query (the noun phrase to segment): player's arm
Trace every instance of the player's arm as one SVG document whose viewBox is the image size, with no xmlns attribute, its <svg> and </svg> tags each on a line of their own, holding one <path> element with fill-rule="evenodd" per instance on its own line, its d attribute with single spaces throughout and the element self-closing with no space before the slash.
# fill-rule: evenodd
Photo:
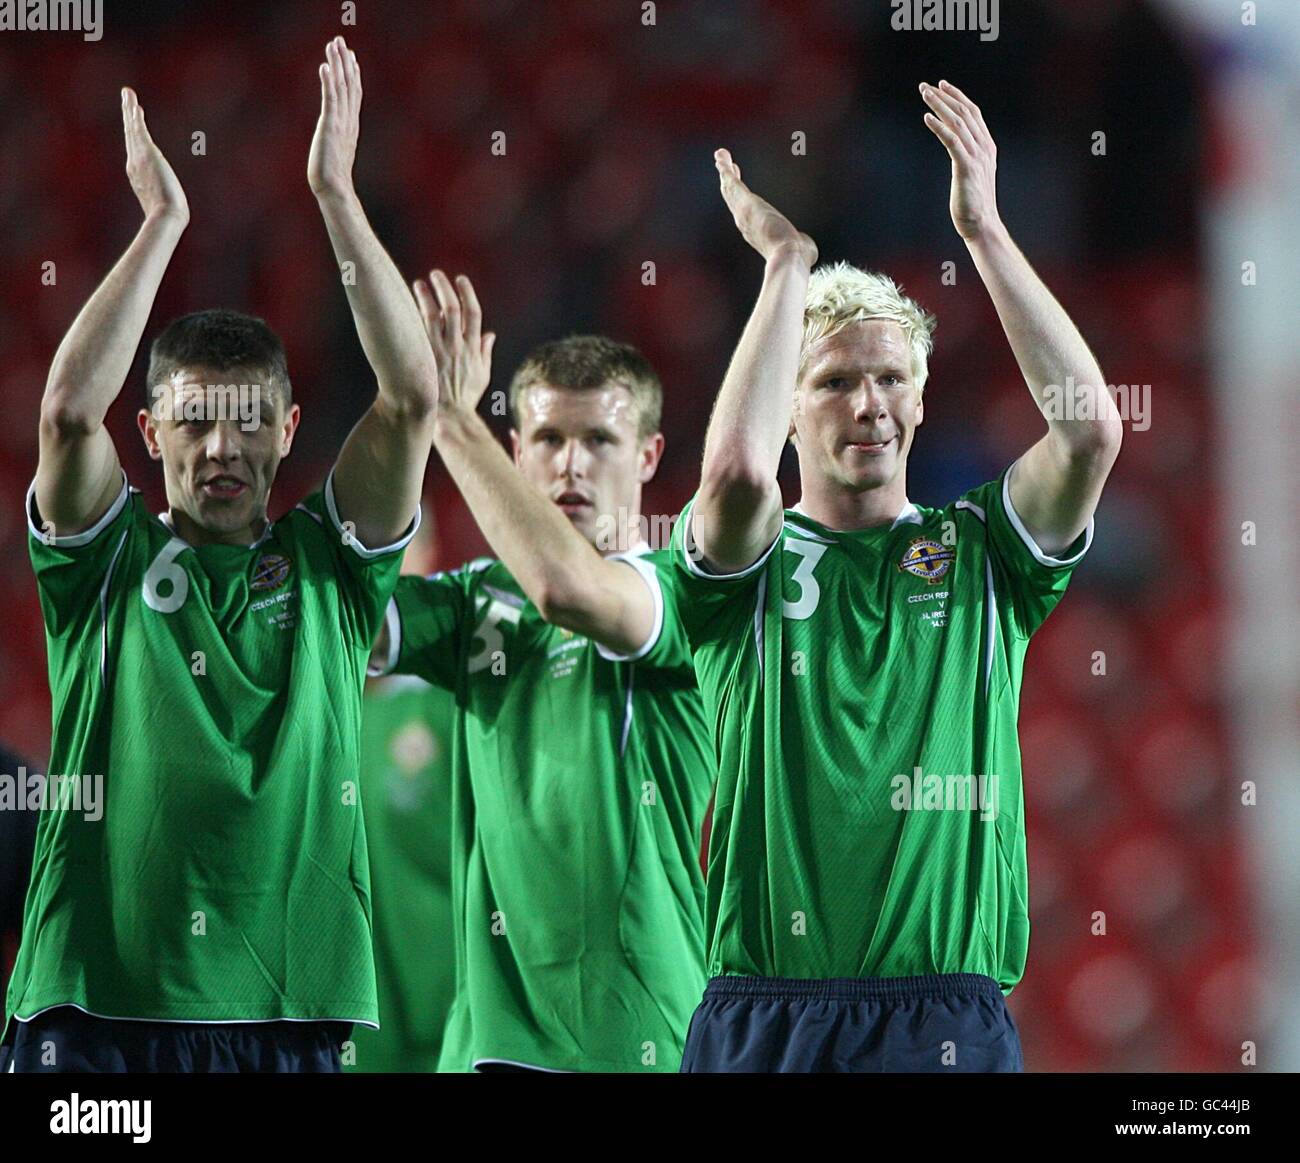
<svg viewBox="0 0 1300 1163">
<path fill-rule="evenodd" d="M 803 313 L 809 274 L 818 254 L 815 244 L 766 201 L 748 190 L 727 150 L 718 150 L 715 155 L 723 196 L 743 237 L 766 261 L 761 291 L 725 376 L 708 426 L 699 488 L 692 512 L 692 534 L 705 565 L 714 572 L 731 573 L 748 567 L 772 544 L 780 531 L 783 505 L 777 477 L 781 452 L 789 434 L 802 334 Z"/>
<path fill-rule="evenodd" d="M 654 603 L 649 589 L 633 568 L 603 558 L 558 509 L 525 479 L 475 410 L 490 380 L 491 356 L 495 335 L 482 333 L 482 310 L 471 282 L 461 275 L 454 286 L 442 271 L 434 270 L 427 281 L 417 279 L 414 290 L 437 364 L 440 396 L 433 442 L 490 545 L 546 620 L 585 635 L 618 654 L 632 654 L 645 644 L 654 626 Z"/>
<path fill-rule="evenodd" d="M 922 84 L 922 96 L 930 110 L 924 121 L 945 146 L 952 160 L 951 214 L 993 301 L 1022 374 L 1048 424 L 1048 432 L 1020 458 L 1008 484 L 1012 503 L 1028 531 L 1045 554 L 1054 555 L 1071 545 L 1086 528 L 1120 448 L 1123 426 L 1096 360 L 1074 324 L 1015 245 L 996 210 L 996 148 L 978 107 L 957 88 L 945 81 L 937 88 Z M 1091 409 L 1049 407 L 1049 386 L 1055 386 L 1056 403 L 1070 383 L 1090 393 Z M 1070 414 L 1096 418 L 1071 419 Z"/>
<path fill-rule="evenodd" d="M 79 313 L 54 356 L 41 405 L 35 494 L 40 514 L 55 536 L 73 535 L 92 526 L 107 510 L 121 489 L 121 469 L 115 447 L 103 421 L 126 380 L 165 270 L 189 219 L 188 203 L 173 170 L 152 140 L 135 92 L 123 89 L 122 106 L 128 177 L 145 216 L 134 240 Z"/>
<path fill-rule="evenodd" d="M 401 275 L 370 226 L 353 185 L 352 170 L 358 136 L 361 99 L 360 71 L 354 54 L 339 36 L 326 47 L 326 62 L 320 67 L 321 109 L 310 152 L 308 174 L 339 263 L 353 263 L 355 278 L 346 281 L 346 291 L 360 341 L 378 382 L 378 396 L 345 441 L 334 470 L 334 496 L 340 520 L 351 521 L 356 538 L 368 549 L 393 544 L 408 528 L 417 509 L 430 444 L 436 401 L 435 368 L 417 309 Z"/>
</svg>

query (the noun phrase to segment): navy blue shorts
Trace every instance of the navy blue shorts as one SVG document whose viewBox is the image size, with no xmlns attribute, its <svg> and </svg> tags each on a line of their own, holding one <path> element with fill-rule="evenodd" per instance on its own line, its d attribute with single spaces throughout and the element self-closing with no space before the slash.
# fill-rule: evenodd
<svg viewBox="0 0 1300 1163">
<path fill-rule="evenodd" d="M 280 1021 L 245 1023 L 198 1023 L 119 1020 L 91 1016 L 74 1007 L 62 1006 L 43 1012 L 27 1022 L 14 1021 L 7 1068 L 15 1072 L 74 1073 L 341 1073 L 340 1044 L 351 1036 L 352 1023 L 316 1021 Z"/>
<path fill-rule="evenodd" d="M 892 978 L 807 980 L 742 976 L 713 977 L 691 1020 L 681 1072 L 823 1073 L 844 1072 L 1021 1072 L 1024 1068 L 1019 1036 L 999 986 L 992 978 L 974 973 Z"/>
</svg>

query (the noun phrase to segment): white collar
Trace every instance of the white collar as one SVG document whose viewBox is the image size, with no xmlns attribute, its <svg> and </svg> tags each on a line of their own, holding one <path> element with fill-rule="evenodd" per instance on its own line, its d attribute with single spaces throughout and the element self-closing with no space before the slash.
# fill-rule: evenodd
<svg viewBox="0 0 1300 1163">
<path fill-rule="evenodd" d="M 163 511 L 157 514 L 159 520 L 172 534 L 180 540 L 184 541 L 186 539 L 180 537 L 176 530 L 169 511 Z M 247 548 L 255 548 L 262 544 L 269 536 L 274 522 L 268 520 L 262 534 L 253 542 L 248 544 Z M 191 545 L 186 540 L 186 545 Z"/>
<path fill-rule="evenodd" d="M 648 542 L 644 538 L 640 538 L 620 554 L 623 556 L 635 556 L 639 557 L 651 552 L 651 548 Z"/>
<path fill-rule="evenodd" d="M 890 526 L 891 531 L 904 523 L 919 524 L 923 521 L 920 512 L 912 502 L 905 500 L 903 507 Z M 805 511 L 801 500 L 792 507 L 791 511 L 812 520 L 816 520 Z"/>
</svg>

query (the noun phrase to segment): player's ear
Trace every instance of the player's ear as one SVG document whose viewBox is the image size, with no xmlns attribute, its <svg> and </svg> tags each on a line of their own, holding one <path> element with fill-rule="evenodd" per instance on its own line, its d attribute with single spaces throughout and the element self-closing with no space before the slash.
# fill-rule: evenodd
<svg viewBox="0 0 1300 1163">
<path fill-rule="evenodd" d="M 300 407 L 295 403 L 290 405 L 281 426 L 280 457 L 284 458 L 288 456 L 301 418 Z"/>
<path fill-rule="evenodd" d="M 914 426 L 919 426 L 923 422 L 924 416 L 924 400 L 923 391 L 918 391 L 918 395 L 915 407 L 914 422 Z"/>
<path fill-rule="evenodd" d="M 157 426 L 149 410 L 141 408 L 137 415 L 137 425 L 144 441 L 150 459 L 161 460 L 161 449 L 157 437 Z"/>
<path fill-rule="evenodd" d="M 516 428 L 510 428 L 510 437 L 514 462 L 517 468 L 521 466 L 521 455 L 522 449 L 521 438 Z"/>
<path fill-rule="evenodd" d="M 646 484 L 654 478 L 661 460 L 665 444 L 665 439 L 662 434 L 657 432 L 644 439 L 641 448 L 639 462 L 638 479 L 641 484 Z"/>
</svg>

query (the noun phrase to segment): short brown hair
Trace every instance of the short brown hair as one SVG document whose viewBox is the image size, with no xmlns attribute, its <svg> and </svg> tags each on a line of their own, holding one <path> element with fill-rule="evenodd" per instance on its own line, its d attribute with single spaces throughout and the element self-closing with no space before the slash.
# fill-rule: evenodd
<svg viewBox="0 0 1300 1163">
<path fill-rule="evenodd" d="M 526 390 L 542 384 L 567 390 L 596 390 L 611 382 L 624 386 L 632 396 L 637 408 L 638 436 L 643 438 L 659 430 L 662 416 L 662 387 L 658 375 L 647 359 L 635 347 L 600 336 L 576 335 L 539 345 L 529 353 L 514 374 L 509 388 L 509 402 L 516 425 L 520 422 L 519 401 Z"/>
<path fill-rule="evenodd" d="M 152 341 L 146 387 L 147 407 L 153 407 L 155 386 L 168 381 L 181 368 L 202 365 L 221 372 L 239 369 L 261 376 L 267 389 L 277 392 L 286 410 L 293 400 L 283 343 L 262 318 L 227 309 L 211 309 L 190 314 L 174 320 Z"/>
</svg>

